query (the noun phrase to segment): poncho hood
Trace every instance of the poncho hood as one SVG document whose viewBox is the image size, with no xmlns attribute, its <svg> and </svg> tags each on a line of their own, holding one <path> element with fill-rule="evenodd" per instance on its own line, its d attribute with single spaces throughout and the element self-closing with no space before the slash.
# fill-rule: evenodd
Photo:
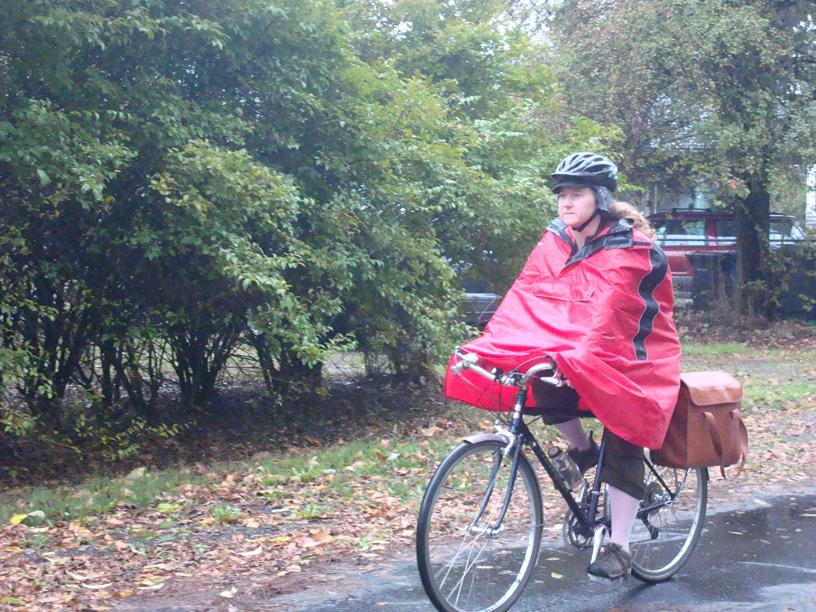
<svg viewBox="0 0 816 612">
<path fill-rule="evenodd" d="M 673 320 L 673 297 L 670 273 L 664 252 L 634 228 L 632 221 L 623 218 L 578 249 L 570 231 L 561 220 L 552 221 L 481 336 L 461 348 L 479 355 L 489 366 L 525 370 L 549 354 L 580 396 L 579 409 L 592 411 L 606 427 L 624 439 L 641 447 L 660 448 L 676 403 L 680 384 L 680 344 Z M 454 375 L 449 366 L 445 381 L 445 396 L 488 410 L 511 410 L 515 394 L 511 388 L 503 388 L 469 371 Z M 533 394 L 528 392 L 528 405 L 533 406 Z"/>
</svg>

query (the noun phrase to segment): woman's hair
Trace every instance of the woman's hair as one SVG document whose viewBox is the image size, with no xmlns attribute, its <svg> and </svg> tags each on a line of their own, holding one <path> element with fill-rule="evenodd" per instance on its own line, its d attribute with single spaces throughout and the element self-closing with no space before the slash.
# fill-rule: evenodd
<svg viewBox="0 0 816 612">
<path fill-rule="evenodd" d="M 654 238 L 655 232 L 647 218 L 633 206 L 626 202 L 614 200 L 609 207 L 609 213 L 616 218 L 627 218 L 634 221 L 634 227 L 652 240 Z"/>
</svg>

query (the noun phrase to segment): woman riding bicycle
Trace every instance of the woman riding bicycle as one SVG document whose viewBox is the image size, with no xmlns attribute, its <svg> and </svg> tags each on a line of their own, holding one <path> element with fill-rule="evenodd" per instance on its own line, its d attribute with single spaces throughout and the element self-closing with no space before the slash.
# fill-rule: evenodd
<svg viewBox="0 0 816 612">
<path fill-rule="evenodd" d="M 532 383 L 527 407 L 540 410 L 546 423 L 552 424 L 569 443 L 568 453 L 583 472 L 597 463 L 598 445 L 583 430 L 578 416 L 596 416 L 608 430 L 606 454 L 600 479 L 608 484 L 611 517 L 611 536 L 587 571 L 592 576 L 614 580 L 630 573 L 629 538 L 640 500 L 644 495 L 643 448 L 660 448 L 679 392 L 680 343 L 672 320 L 673 296 L 666 256 L 650 239 L 649 223 L 632 207 L 614 201 L 611 194 L 617 187 L 617 167 L 604 156 L 580 151 L 564 159 L 553 174 L 559 217 L 550 224 L 481 337 L 461 348 L 502 369 L 522 368 L 545 356 L 552 357 L 569 385 L 560 388 Z M 488 381 L 465 371 L 456 375 L 449 369 L 445 386 L 445 395 L 489 410 L 507 410 L 501 391 L 497 398 Z"/>
</svg>

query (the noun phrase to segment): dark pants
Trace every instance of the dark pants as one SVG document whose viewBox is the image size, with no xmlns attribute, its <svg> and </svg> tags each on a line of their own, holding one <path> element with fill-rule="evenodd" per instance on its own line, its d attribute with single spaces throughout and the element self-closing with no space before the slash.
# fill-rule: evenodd
<svg viewBox="0 0 816 612">
<path fill-rule="evenodd" d="M 637 499 L 643 499 L 645 491 L 643 483 L 645 475 L 645 468 L 643 460 L 643 449 L 622 439 L 611 431 L 607 430 L 606 448 L 601 475 L 601 480 Z M 565 422 L 580 417 L 594 417 L 591 412 L 578 410 L 578 393 L 570 387 L 555 388 L 549 385 L 534 382 L 532 387 L 536 408 L 527 410 L 524 412 L 541 414 L 544 422 L 551 425 Z"/>
</svg>

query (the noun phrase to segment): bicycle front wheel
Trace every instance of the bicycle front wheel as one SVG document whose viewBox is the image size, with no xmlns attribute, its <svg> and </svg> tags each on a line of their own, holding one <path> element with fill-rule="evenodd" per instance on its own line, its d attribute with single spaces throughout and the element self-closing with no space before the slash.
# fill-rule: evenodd
<svg viewBox="0 0 816 612">
<path fill-rule="evenodd" d="M 705 468 L 682 469 L 647 465 L 645 484 L 646 492 L 635 521 L 630 544 L 630 551 L 632 555 L 632 574 L 644 581 L 653 583 L 667 580 L 681 568 L 691 555 L 702 530 L 706 510 L 708 473 Z"/>
<path fill-rule="evenodd" d="M 528 582 L 537 560 L 542 530 L 542 507 L 540 490 L 534 471 L 525 457 L 521 456 L 512 495 L 503 519 L 498 523 L 505 501 L 513 459 L 503 455 L 504 444 L 494 439 L 473 443 L 465 442 L 452 451 L 435 472 L 421 504 L 417 530 L 417 560 L 422 583 L 429 598 L 438 610 L 462 612 L 507 610 L 516 600 Z"/>
</svg>

